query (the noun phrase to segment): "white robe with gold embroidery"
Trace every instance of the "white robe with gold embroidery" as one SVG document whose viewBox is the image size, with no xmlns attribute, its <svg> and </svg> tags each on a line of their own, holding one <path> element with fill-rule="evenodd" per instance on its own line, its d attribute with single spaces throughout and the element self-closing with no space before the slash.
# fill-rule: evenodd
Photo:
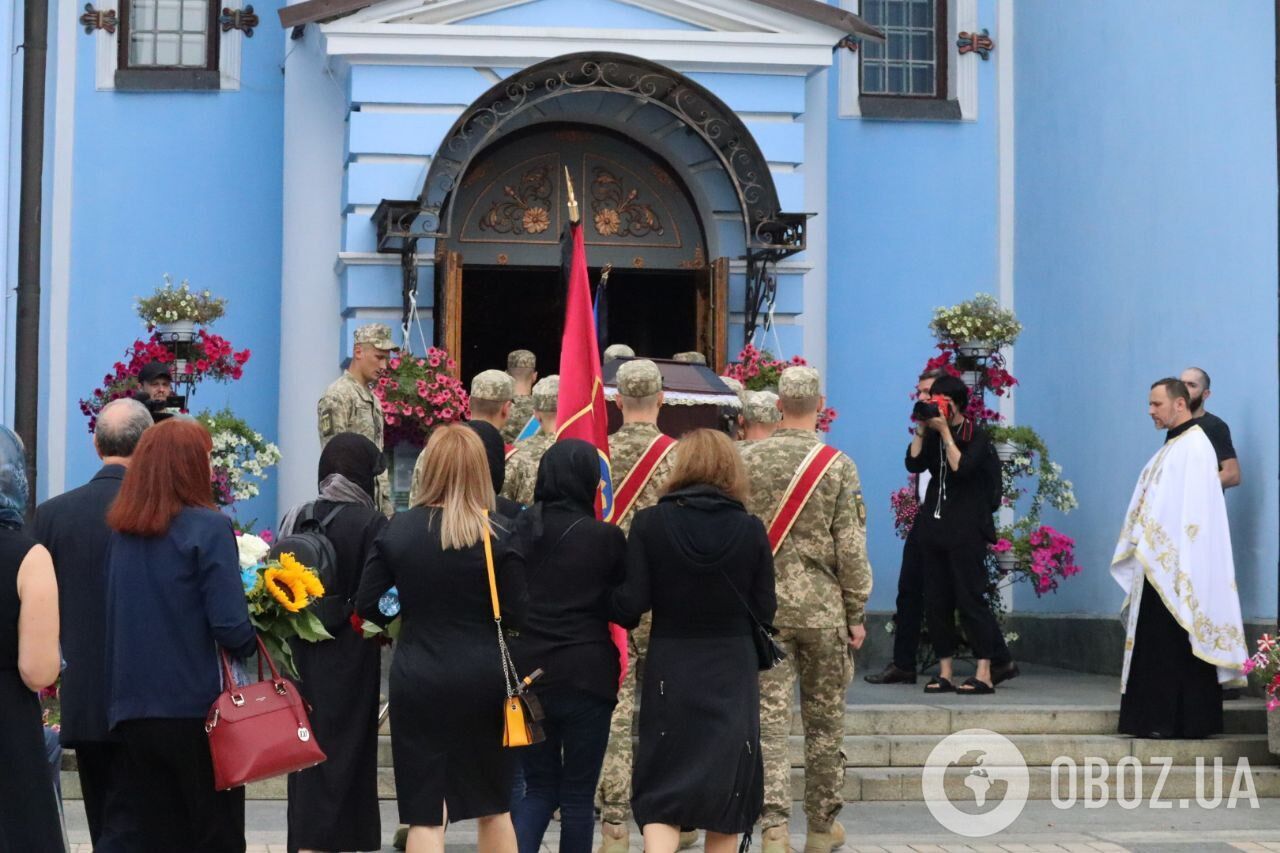
<svg viewBox="0 0 1280 853">
<path fill-rule="evenodd" d="M 1143 469 L 1129 506 L 1110 572 L 1127 594 L 1121 618 L 1127 623 L 1121 693 L 1127 684 L 1142 596 L 1143 579 L 1154 587 L 1177 622 L 1188 633 L 1195 656 L 1217 666 L 1220 684 L 1241 678 L 1246 649 L 1224 498 L 1218 475 L 1217 458 L 1209 439 L 1197 424 L 1163 445 Z"/>
</svg>

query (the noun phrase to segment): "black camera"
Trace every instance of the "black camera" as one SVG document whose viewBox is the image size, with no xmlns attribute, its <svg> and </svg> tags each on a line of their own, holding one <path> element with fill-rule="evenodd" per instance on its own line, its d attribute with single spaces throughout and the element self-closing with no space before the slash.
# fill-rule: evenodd
<svg viewBox="0 0 1280 853">
<path fill-rule="evenodd" d="M 936 395 L 926 400 L 917 401 L 913 407 L 912 414 L 912 419 L 921 422 L 940 417 L 950 420 L 952 407 L 952 401 L 944 395 Z"/>
</svg>

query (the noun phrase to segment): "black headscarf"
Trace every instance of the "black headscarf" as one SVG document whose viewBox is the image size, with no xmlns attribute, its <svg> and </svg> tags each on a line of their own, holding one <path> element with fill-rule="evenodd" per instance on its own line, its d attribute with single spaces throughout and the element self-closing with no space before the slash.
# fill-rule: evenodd
<svg viewBox="0 0 1280 853">
<path fill-rule="evenodd" d="M 535 503 L 521 514 L 518 525 L 519 536 L 528 544 L 530 554 L 544 535 L 544 512 L 548 509 L 562 510 L 584 517 L 595 518 L 595 497 L 600 481 L 600 462 L 596 448 L 588 442 L 578 439 L 562 439 L 551 444 L 543 455 L 538 469 L 535 490 Z"/>
<path fill-rule="evenodd" d="M 483 421 L 470 421 L 466 424 L 479 436 L 484 446 L 492 483 L 495 495 L 501 492 L 505 479 L 505 443 L 499 430 L 490 423 Z"/>
<path fill-rule="evenodd" d="M 339 474 L 374 498 L 376 477 L 386 469 L 382 453 L 371 440 L 355 433 L 346 432 L 336 435 L 326 443 L 320 456 L 318 468 L 318 482 L 323 483 L 330 475 Z"/>
</svg>

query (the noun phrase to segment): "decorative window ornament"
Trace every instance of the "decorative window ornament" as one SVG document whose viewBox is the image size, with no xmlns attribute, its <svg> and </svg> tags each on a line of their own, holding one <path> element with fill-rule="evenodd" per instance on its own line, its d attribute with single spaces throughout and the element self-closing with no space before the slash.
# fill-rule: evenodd
<svg viewBox="0 0 1280 853">
<path fill-rule="evenodd" d="M 96 10 L 92 3 L 86 3 L 85 12 L 80 16 L 79 21 L 87 35 L 91 35 L 96 30 L 104 30 L 110 34 L 115 34 L 119 21 L 115 10 Z"/>
<path fill-rule="evenodd" d="M 253 5 L 249 4 L 241 10 L 223 7 L 219 20 L 221 31 L 225 33 L 235 30 L 242 31 L 246 37 L 253 37 L 254 29 L 260 25 L 260 18 L 255 12 Z"/>
<path fill-rule="evenodd" d="M 990 38 L 988 29 L 984 28 L 981 32 L 962 32 L 958 33 L 957 45 L 959 54 L 976 53 L 985 61 L 989 60 L 990 53 L 994 48 L 994 41 Z"/>
</svg>

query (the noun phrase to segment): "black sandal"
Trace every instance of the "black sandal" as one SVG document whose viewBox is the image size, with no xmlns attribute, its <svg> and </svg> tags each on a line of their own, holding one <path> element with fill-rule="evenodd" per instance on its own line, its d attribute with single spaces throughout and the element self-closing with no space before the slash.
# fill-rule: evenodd
<svg viewBox="0 0 1280 853">
<path fill-rule="evenodd" d="M 963 695 L 987 695 L 995 693 L 995 688 L 979 680 L 974 677 L 970 677 L 959 687 L 955 689 L 955 693 Z"/>
<path fill-rule="evenodd" d="M 924 688 L 924 692 L 937 694 L 940 693 L 947 693 L 956 692 L 956 689 L 950 680 L 939 676 L 930 679 Z"/>
</svg>

